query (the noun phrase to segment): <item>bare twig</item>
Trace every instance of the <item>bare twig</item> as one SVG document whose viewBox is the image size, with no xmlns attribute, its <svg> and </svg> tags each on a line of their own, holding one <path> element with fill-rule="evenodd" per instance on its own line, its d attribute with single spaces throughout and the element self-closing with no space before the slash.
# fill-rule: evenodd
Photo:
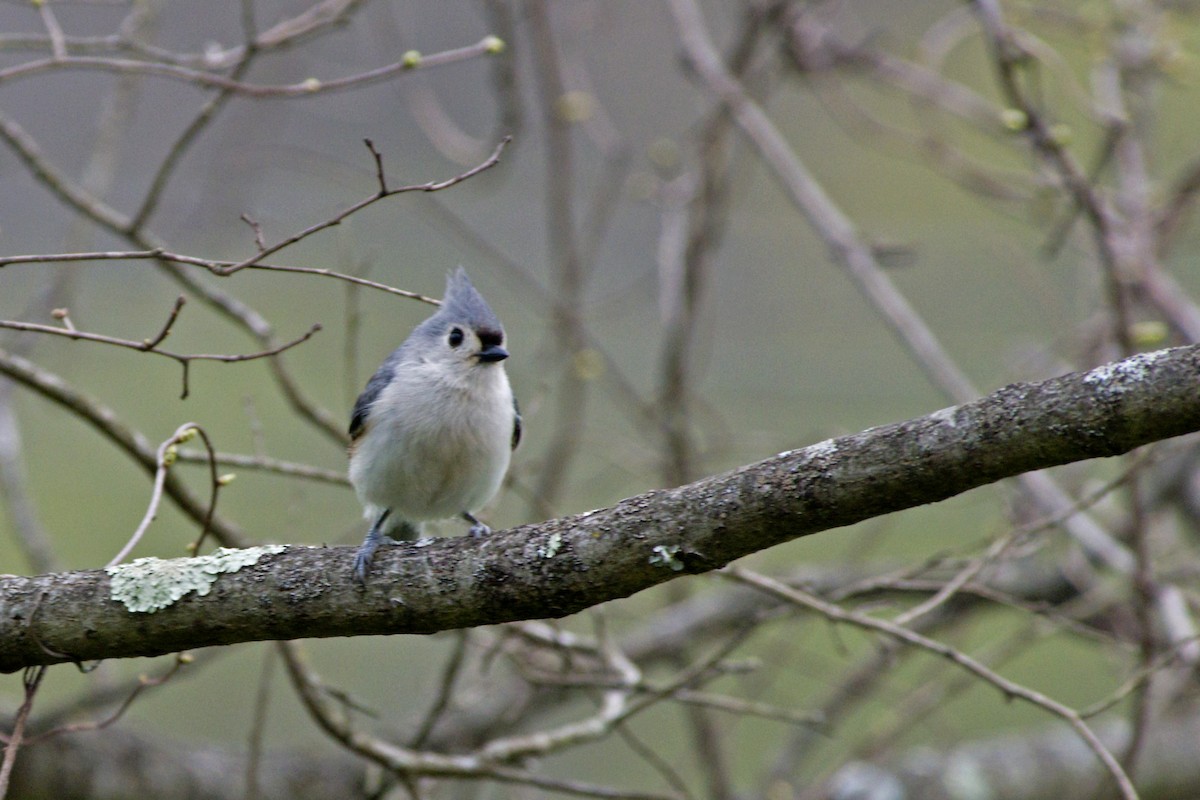
<svg viewBox="0 0 1200 800">
<path fill-rule="evenodd" d="M 3 737 L 6 745 L 2 761 L 0 761 L 0 800 L 6 797 L 16 756 L 24 741 L 24 733 L 37 691 L 48 668 L 44 666 L 27 668 L 23 674 L 24 699 L 18 710 L 12 732 L 7 737 Z"/>
<path fill-rule="evenodd" d="M 59 735 L 79 733 L 89 731 L 102 730 L 109 727 L 121 719 L 141 694 L 147 690 L 164 685 L 174 677 L 186 666 L 192 664 L 195 659 L 190 652 L 177 653 L 169 668 L 155 678 L 143 674 L 138 677 L 133 687 L 124 697 L 116 709 L 106 717 L 98 720 L 64 724 L 45 731 L 29 739 L 29 743 L 36 743 Z"/>
<path fill-rule="evenodd" d="M 67 51 L 63 31 L 56 18 L 52 9 L 48 3 L 43 2 L 36 4 L 48 35 L 54 59 L 62 59 L 67 57 Z"/>
<path fill-rule="evenodd" d="M 1018 114 L 1022 123 L 1021 130 L 1039 155 L 1054 169 L 1067 193 L 1090 224 L 1099 254 L 1114 319 L 1113 339 L 1120 344 L 1122 354 L 1132 353 L 1129 300 L 1122 272 L 1144 256 L 1153 259 L 1153 252 L 1128 252 L 1130 240 L 1123 229 L 1128 220 L 1121 220 L 1111 205 L 1090 181 L 1086 172 L 1078 163 L 1066 146 L 1054 123 L 1035 102 L 1022 83 L 1022 75 L 1030 68 L 1037 69 L 1023 36 L 1005 22 L 1003 13 L 997 0 L 971 0 L 991 46 L 997 78 L 1006 100 Z M 1120 137 L 1115 146 L 1118 153 L 1127 146 L 1127 137 Z M 1114 123 L 1125 123 L 1119 118 L 1113 118 Z"/>
<path fill-rule="evenodd" d="M 335 470 L 263 456 L 217 452 L 210 458 L 209 454 L 188 450 L 179 450 L 178 457 L 180 462 L 209 464 L 213 461 L 219 465 L 274 473 L 292 478 L 296 478 L 341 486 L 349 486 L 349 481 L 344 470 Z"/>
<path fill-rule="evenodd" d="M 427 55 L 414 54 L 397 62 L 353 75 L 323 81 L 315 78 L 292 84 L 271 85 L 249 84 L 210 72 L 169 63 L 107 57 L 69 56 L 29 61 L 0 70 L 0 84 L 49 72 L 73 70 L 154 76 L 176 80 L 207 88 L 218 89 L 253 98 L 294 98 L 347 90 L 390 79 L 401 73 L 419 68 L 430 68 L 472 59 L 495 52 L 497 46 L 495 37 L 489 36 L 472 45 Z"/>
<path fill-rule="evenodd" d="M 170 252 L 163 249 L 125 251 L 101 251 L 89 252 L 0 256 L 0 268 L 11 265 L 45 263 L 125 260 L 150 260 L 201 267 L 214 274 L 221 275 L 245 262 L 203 258 Z M 254 263 L 243 267 L 247 269 L 315 275 L 326 277 L 404 297 L 415 299 L 435 306 L 440 304 L 440 300 L 352 275 L 341 273 L 331 269 L 275 264 Z M 265 248 L 259 227 L 254 226 L 257 247 Z"/>
<path fill-rule="evenodd" d="M 634 800 L 664 800 L 673 795 L 667 795 L 618 790 L 579 781 L 552 778 L 507 765 L 494 756 L 486 753 L 458 755 L 414 751 L 366 734 L 355 729 L 344 709 L 330 700 L 320 679 L 307 662 L 296 642 L 280 642 L 278 645 L 293 683 L 306 709 L 315 722 L 335 740 L 351 751 L 399 775 L 442 777 L 474 780 L 487 779 L 551 790 L 580 796 Z"/>
<path fill-rule="evenodd" d="M 1075 710 L 1035 690 L 1006 678 L 963 652 L 892 622 L 845 609 L 763 575 L 739 567 L 731 567 L 719 573 L 815 612 L 831 620 L 882 633 L 889 637 L 942 656 L 1000 690 L 1006 697 L 1024 700 L 1066 721 L 1079 735 L 1105 767 L 1125 800 L 1138 800 L 1137 792 L 1118 761 Z"/>
<path fill-rule="evenodd" d="M 64 48 L 70 52 L 94 55 L 121 53 L 135 55 L 145 59 L 184 66 L 219 69 L 232 67 L 244 58 L 245 43 L 222 50 L 206 50 L 200 53 L 182 53 L 154 46 L 131 34 L 126 21 L 119 33 L 99 36 L 80 36 L 64 35 L 62 41 Z M 344 22 L 363 0 L 320 0 L 293 17 L 285 18 L 254 38 L 253 47 L 261 51 L 268 51 L 290 46 L 304 39 L 321 33 Z M 54 51 L 54 43 L 50 36 L 22 33 L 11 33 L 0 36 L 0 51 L 28 50 Z"/>
<path fill-rule="evenodd" d="M 180 426 L 171 437 L 161 443 L 156 453 L 157 468 L 150 501 L 142 520 L 128 541 L 106 566 L 111 567 L 123 561 L 144 535 L 150 524 L 156 517 L 168 471 L 171 465 L 175 462 L 179 445 L 200 435 L 211 450 L 206 434 L 196 423 L 188 422 Z M 215 509 L 217 484 L 214 480 L 212 497 L 200 538 L 206 533 Z"/>
<path fill-rule="evenodd" d="M 455 641 L 453 649 L 442 670 L 437 693 L 409 745 L 413 750 L 425 747 L 432 732 L 451 701 L 465 660 L 470 635 L 470 631 L 458 631 L 454 633 Z"/>
<path fill-rule="evenodd" d="M 371 153 L 376 165 L 376 176 L 380 187 L 376 193 L 354 204 L 326 220 L 305 229 L 259 251 L 255 256 L 238 263 L 212 270 L 215 274 L 229 275 L 257 264 L 263 259 L 325 229 L 338 225 L 351 215 L 381 200 L 395 195 L 412 192 L 437 192 L 454 186 L 498 164 L 503 150 L 511 142 L 511 137 L 505 137 L 497 145 L 489 157 L 471 169 L 447 179 L 391 188 L 387 186 L 381 155 L 369 139 L 364 142 Z"/>
<path fill-rule="evenodd" d="M 141 341 L 126 340 L 106 335 L 77 330 L 73 327 L 60 327 L 0 319 L 0 328 L 61 336 L 75 340 L 86 340 L 155 354 L 175 360 L 183 367 L 183 376 L 181 398 L 185 398 L 189 395 L 188 368 L 191 361 L 204 360 L 234 363 L 274 356 L 305 342 L 322 329 L 321 324 L 314 324 L 308 332 L 297 338 L 268 350 L 245 354 L 182 354 L 160 349 L 158 345 L 167 337 L 184 304 L 182 295 L 176 302 L 167 321 L 155 336 Z"/>
</svg>

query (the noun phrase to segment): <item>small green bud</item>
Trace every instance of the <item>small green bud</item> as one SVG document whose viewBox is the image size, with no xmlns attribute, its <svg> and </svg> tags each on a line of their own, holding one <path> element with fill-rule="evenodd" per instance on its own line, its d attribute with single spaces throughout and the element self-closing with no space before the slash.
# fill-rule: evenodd
<svg viewBox="0 0 1200 800">
<path fill-rule="evenodd" d="M 417 67 L 421 64 L 422 56 L 420 52 L 416 50 L 409 50 L 404 53 L 401 58 L 401 63 L 404 68 L 409 69 Z"/>
<path fill-rule="evenodd" d="M 506 43 L 500 38 L 493 35 L 489 35 L 482 40 L 482 44 L 483 48 L 486 53 L 494 55 L 502 53 L 506 48 Z"/>
<path fill-rule="evenodd" d="M 1028 127 L 1029 121 L 1027 115 L 1019 109 L 1013 108 L 1007 108 L 1000 112 L 1000 120 L 1003 126 L 1010 131 L 1017 132 L 1023 131 Z"/>
</svg>

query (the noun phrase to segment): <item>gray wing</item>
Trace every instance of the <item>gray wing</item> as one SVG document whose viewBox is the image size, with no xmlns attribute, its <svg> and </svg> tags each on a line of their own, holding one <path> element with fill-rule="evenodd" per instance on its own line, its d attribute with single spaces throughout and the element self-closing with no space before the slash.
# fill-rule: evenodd
<svg viewBox="0 0 1200 800">
<path fill-rule="evenodd" d="M 514 416 L 514 424 L 511 441 L 511 449 L 515 450 L 521 440 L 522 432 L 522 417 L 517 399 L 514 394 L 513 400 Z"/>
<path fill-rule="evenodd" d="M 392 380 L 401 357 L 401 348 L 397 348 L 381 365 L 369 380 L 364 390 L 358 397 L 353 408 L 349 428 L 349 434 L 352 440 L 357 440 L 364 432 L 371 408 L 383 390 Z"/>
</svg>

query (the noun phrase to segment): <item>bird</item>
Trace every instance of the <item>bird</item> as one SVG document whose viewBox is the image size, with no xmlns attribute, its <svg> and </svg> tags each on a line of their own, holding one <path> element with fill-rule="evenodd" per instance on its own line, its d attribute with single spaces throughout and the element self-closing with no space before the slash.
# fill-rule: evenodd
<svg viewBox="0 0 1200 800">
<path fill-rule="evenodd" d="M 499 489 L 522 434 L 522 417 L 503 364 L 509 357 L 502 323 L 460 267 L 448 274 L 441 308 L 422 323 L 384 360 L 354 404 L 350 423 L 349 478 L 371 527 L 355 556 L 353 579 L 365 587 L 368 569 L 380 544 L 421 538 L 424 522 L 458 516 L 470 523 L 471 537 L 487 536 L 491 529 L 474 515 Z"/>
</svg>

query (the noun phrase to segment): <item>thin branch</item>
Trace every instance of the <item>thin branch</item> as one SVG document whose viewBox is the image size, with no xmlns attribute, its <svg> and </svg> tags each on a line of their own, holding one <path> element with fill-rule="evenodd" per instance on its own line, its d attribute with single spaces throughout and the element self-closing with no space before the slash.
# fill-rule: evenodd
<svg viewBox="0 0 1200 800">
<path fill-rule="evenodd" d="M 1101 243 L 1105 242 L 1112 228 L 1112 212 L 1088 179 L 1088 175 L 1076 162 L 1064 146 L 1061 138 L 1021 86 L 1021 73 L 1029 64 L 1030 55 L 1022 44 L 1019 34 L 1004 22 L 1002 10 L 994 0 L 972 0 L 972 4 L 993 49 L 997 77 L 1006 100 L 1021 116 L 1024 126 L 1023 130 L 1035 148 L 1055 169 L 1064 182 L 1065 187 L 1100 236 Z M 1101 247 L 1102 254 L 1107 254 L 1107 247 Z"/>
<path fill-rule="evenodd" d="M 192 664 L 195 659 L 191 654 L 186 652 L 177 654 L 169 667 L 156 677 L 141 674 L 115 710 L 105 718 L 91 721 L 65 724 L 47 730 L 29 739 L 29 743 L 38 743 L 56 736 L 106 729 L 121 719 L 141 694 L 147 690 L 165 685 L 186 666 Z"/>
<path fill-rule="evenodd" d="M 67 57 L 67 53 L 63 31 L 57 20 L 49 3 L 39 1 L 36 5 L 47 32 L 51 47 L 52 53 L 55 59 L 62 59 Z"/>
<path fill-rule="evenodd" d="M 0 320 L 0 328 L 61 336 L 75 340 L 91 341 L 151 353 L 172 359 L 182 365 L 184 370 L 181 399 L 185 399 L 189 393 L 187 377 L 187 369 L 191 361 L 204 360 L 232 363 L 248 361 L 277 355 L 305 342 L 322 329 L 321 324 L 314 324 L 308 332 L 297 338 L 268 350 L 245 354 L 182 354 L 159 349 L 158 345 L 167 337 L 184 303 L 182 295 L 177 301 L 168 319 L 159 333 L 152 337 L 139 342 L 70 328 L 6 320 Z"/>
<path fill-rule="evenodd" d="M 835 622 L 845 623 L 883 634 L 941 656 L 996 687 L 1008 698 L 1022 699 L 1066 721 L 1080 736 L 1108 771 L 1125 800 L 1137 800 L 1138 796 L 1135 788 L 1118 761 L 1075 710 L 1037 691 L 1004 677 L 970 656 L 949 646 L 891 622 L 848 610 L 765 576 L 737 567 L 731 567 L 721 574 L 818 613 Z"/>
<path fill-rule="evenodd" d="M 128 541 L 108 563 L 105 568 L 111 567 L 123 561 L 137 544 L 156 517 L 163 490 L 163 486 L 170 466 L 174 461 L 178 445 L 191 439 L 200 431 L 195 423 L 188 422 L 180 426 L 171 437 L 160 444 L 156 454 L 157 467 L 150 501 L 142 520 Z"/>
<path fill-rule="evenodd" d="M 949 356 L 939 341 L 876 261 L 873 251 L 859 236 L 852 222 L 834 203 L 814 177 L 797 157 L 777 126 L 726 67 L 711 40 L 694 0 L 671 0 L 670 4 L 689 63 L 694 67 L 707 89 L 719 97 L 743 132 L 758 150 L 795 205 L 830 248 L 834 256 L 880 313 L 934 384 L 958 403 L 977 396 L 978 392 L 967 377 Z"/>
<path fill-rule="evenodd" d="M 166 321 L 158 334 L 150 339 L 144 341 L 144 349 L 149 350 L 154 350 L 169 334 L 174 324 L 177 320 L 186 302 L 186 298 L 181 294 L 177 299 Z"/>
<path fill-rule="evenodd" d="M 263 259 L 323 230 L 338 225 L 350 216 L 380 200 L 400 194 L 412 192 L 435 192 L 450 188 L 487 170 L 499 163 L 502 152 L 511 141 L 511 137 L 505 137 L 497 145 L 489 157 L 471 169 L 447 179 L 404 186 L 388 189 L 381 156 L 369 139 L 365 143 L 375 162 L 379 190 L 374 194 L 352 205 L 328 219 L 307 228 L 259 251 L 255 256 L 233 265 L 212 270 L 216 275 L 230 275 L 257 264 Z"/>
<path fill-rule="evenodd" d="M 244 261 L 209 259 L 171 252 L 159 248 L 147 250 L 107 251 L 0 256 L 0 269 L 10 265 L 48 263 L 123 260 L 150 260 L 201 267 L 216 275 L 227 274 L 230 269 L 242 265 Z M 441 301 L 414 292 L 329 269 L 288 265 L 254 263 L 243 267 L 249 269 L 315 275 L 334 279 L 439 306 Z M 256 236 L 256 245 L 261 248 L 266 247 L 259 237 L 260 230 Z"/>
<path fill-rule="evenodd" d="M 349 481 L 344 470 L 335 470 L 263 456 L 216 452 L 211 459 L 208 454 L 189 450 L 179 450 L 178 457 L 180 462 L 209 464 L 214 460 L 219 465 L 274 473 L 292 478 L 297 478 L 340 486 L 350 486 Z"/>
<path fill-rule="evenodd" d="M 297 644 L 293 642 L 280 642 L 279 647 L 293 683 L 310 717 L 335 740 L 351 751 L 398 775 L 440 777 L 477 780 L 486 779 L 556 791 L 580 796 L 629 800 L 664 800 L 675 796 L 613 789 L 577 781 L 550 778 L 475 755 L 455 755 L 416 751 L 393 744 L 354 729 L 343 708 L 330 700 L 319 677 L 308 664 Z"/>
<path fill-rule="evenodd" d="M 469 638 L 469 631 L 456 631 L 454 647 L 442 670 L 437 693 L 409 745 L 413 750 L 425 747 L 432 732 L 451 702 L 465 659 Z"/>
<path fill-rule="evenodd" d="M 0 141 L 5 142 L 38 182 L 67 205 L 105 229 L 119 232 L 127 229 L 129 222 L 128 217 L 105 203 L 72 180 L 50 162 L 36 140 L 16 122 L 0 113 Z"/>
<path fill-rule="evenodd" d="M 11 735 L 6 736 L 3 759 L 0 763 L 0 800 L 6 796 L 17 754 L 23 744 L 25 728 L 31 711 L 33 702 L 47 669 L 44 665 L 27 669 L 23 677 L 24 699 L 18 710 Z"/>
<path fill-rule="evenodd" d="M 127 24 L 123 24 L 120 33 L 100 36 L 63 36 L 63 45 L 68 51 L 93 55 L 116 53 L 128 53 L 150 60 L 186 66 L 220 69 L 232 67 L 244 58 L 245 43 L 222 50 L 197 53 L 180 53 L 151 45 L 130 34 Z M 253 47 L 261 51 L 269 51 L 293 45 L 303 39 L 329 30 L 345 22 L 362 0 L 321 0 L 293 17 L 284 19 L 254 38 Z M 50 36 L 24 33 L 0 34 L 0 51 L 35 50 L 54 52 L 54 43 Z"/>
<path fill-rule="evenodd" d="M 1152 249 L 1121 258 L 1131 239 L 1122 229 L 1130 221 L 1120 217 L 1077 162 L 1056 131 L 1056 126 L 1036 104 L 1022 85 L 1022 73 L 1037 66 L 1020 33 L 1007 25 L 997 0 L 971 0 L 992 49 L 997 79 L 1008 103 L 1017 112 L 1022 123 L 1021 130 L 1038 154 L 1053 168 L 1067 193 L 1090 223 L 1101 264 L 1114 320 L 1113 335 L 1123 355 L 1132 352 L 1129 299 L 1121 273 L 1128 263 L 1141 262 L 1142 256 L 1155 257 Z M 1116 115 L 1110 122 L 1125 127 L 1129 121 Z M 1128 137 L 1121 136 L 1115 145 L 1119 153 Z M 1150 226 L 1147 218 L 1139 221 L 1144 227 Z"/>
<path fill-rule="evenodd" d="M 53 71 L 81 70 L 129 75 L 147 75 L 177 80 L 206 88 L 218 89 L 251 98 L 290 98 L 305 97 L 357 88 L 390 79 L 401 73 L 420 68 L 430 68 L 465 61 L 493 53 L 497 50 L 496 37 L 489 36 L 472 45 L 427 55 L 413 54 L 394 63 L 345 77 L 327 80 L 312 78 L 293 84 L 270 85 L 250 84 L 209 72 L 168 63 L 94 56 L 70 56 L 29 61 L 0 70 L 0 84 Z"/>
</svg>

